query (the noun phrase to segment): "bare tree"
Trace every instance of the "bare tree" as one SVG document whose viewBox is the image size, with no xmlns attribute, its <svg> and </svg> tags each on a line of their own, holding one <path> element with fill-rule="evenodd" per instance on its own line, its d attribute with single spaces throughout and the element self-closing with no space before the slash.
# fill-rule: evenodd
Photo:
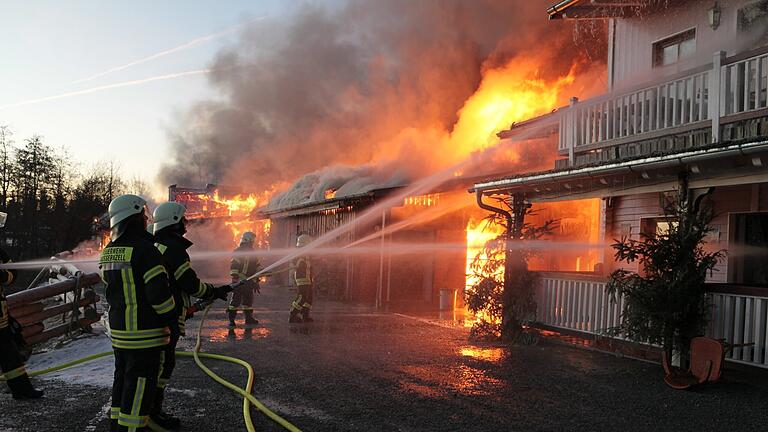
<svg viewBox="0 0 768 432">
<path fill-rule="evenodd" d="M 12 138 L 13 133 L 9 127 L 4 125 L 0 125 L 0 204 L 3 209 L 7 208 L 8 201 L 8 197 L 10 190 L 14 167 L 14 161 L 15 151 L 14 142 Z"/>
<path fill-rule="evenodd" d="M 142 178 L 138 176 L 134 176 L 128 183 L 126 190 L 126 192 L 138 195 L 147 198 L 151 193 L 151 188 L 149 184 Z"/>
</svg>

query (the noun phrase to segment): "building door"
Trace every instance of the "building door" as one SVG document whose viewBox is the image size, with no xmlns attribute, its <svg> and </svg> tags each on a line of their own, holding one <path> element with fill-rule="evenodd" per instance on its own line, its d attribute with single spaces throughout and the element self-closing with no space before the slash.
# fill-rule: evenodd
<svg viewBox="0 0 768 432">
<path fill-rule="evenodd" d="M 732 244 L 729 248 L 732 282 L 742 284 L 754 286 L 768 286 L 768 213 L 744 213 L 742 214 L 734 214 L 731 219 L 733 230 Z"/>
</svg>

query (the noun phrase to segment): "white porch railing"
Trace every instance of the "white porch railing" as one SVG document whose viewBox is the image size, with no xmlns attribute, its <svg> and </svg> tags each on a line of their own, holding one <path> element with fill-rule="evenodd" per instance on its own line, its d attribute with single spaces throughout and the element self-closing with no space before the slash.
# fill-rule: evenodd
<svg viewBox="0 0 768 432">
<path fill-rule="evenodd" d="M 558 277 L 542 276 L 537 293 L 537 319 L 540 323 L 556 327 L 595 334 L 605 334 L 606 330 L 619 325 L 621 309 L 623 305 L 622 301 L 612 303 L 605 289 L 605 282 L 595 278 L 583 277 Z"/>
<path fill-rule="evenodd" d="M 768 296 L 757 296 L 726 293 L 711 293 L 712 314 L 707 334 L 711 338 L 724 339 L 728 342 L 737 345 L 755 343 L 751 346 L 735 347 L 726 355 L 727 360 L 768 368 L 768 358 L 766 352 L 768 329 L 767 311 L 768 305 Z"/>
<path fill-rule="evenodd" d="M 763 49 L 757 54 L 745 54 L 727 59 L 724 52 L 717 52 L 712 63 L 662 81 L 627 91 L 611 93 L 583 101 L 574 100 L 570 108 L 563 110 L 559 130 L 559 150 L 563 153 L 568 153 L 572 165 L 575 153 L 662 136 L 666 130 L 673 132 L 711 128 L 713 140 L 718 142 L 720 135 L 721 118 L 729 116 L 768 108 L 768 49 Z"/>
<path fill-rule="evenodd" d="M 571 275 L 556 276 L 546 273 L 541 276 L 536 293 L 538 322 L 552 327 L 598 335 L 607 336 L 606 330 L 619 324 L 624 300 L 619 297 L 618 302 L 611 302 L 605 288 L 606 282 L 595 277 Z M 727 360 L 747 364 L 768 369 L 768 296 L 759 296 L 716 292 L 710 294 L 712 316 L 707 331 L 707 336 L 724 340 L 728 343 L 736 345 L 754 343 L 752 346 L 736 347 L 725 355 Z"/>
</svg>

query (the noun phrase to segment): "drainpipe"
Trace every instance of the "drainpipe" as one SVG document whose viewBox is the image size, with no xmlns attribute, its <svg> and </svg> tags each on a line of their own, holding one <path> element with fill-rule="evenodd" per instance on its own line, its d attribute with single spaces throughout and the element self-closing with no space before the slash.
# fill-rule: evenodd
<svg viewBox="0 0 768 432">
<path fill-rule="evenodd" d="M 378 280 L 376 298 L 376 307 L 381 309 L 382 305 L 383 284 L 384 266 L 384 257 L 385 235 L 381 235 L 380 249 L 379 272 L 379 276 Z M 386 210 L 383 210 L 382 213 L 381 226 L 381 230 L 383 234 L 386 227 Z"/>
<path fill-rule="evenodd" d="M 511 263 L 512 259 L 511 254 L 511 249 L 508 244 L 512 238 L 514 218 L 510 212 L 484 203 L 482 199 L 482 192 L 478 190 L 476 196 L 478 206 L 482 209 L 505 216 L 507 227 L 505 234 L 505 251 L 504 276 L 502 298 L 503 303 L 502 310 L 502 338 L 510 336 L 505 333 L 509 322 L 510 314 L 507 308 L 507 300 L 511 293 Z"/>
</svg>

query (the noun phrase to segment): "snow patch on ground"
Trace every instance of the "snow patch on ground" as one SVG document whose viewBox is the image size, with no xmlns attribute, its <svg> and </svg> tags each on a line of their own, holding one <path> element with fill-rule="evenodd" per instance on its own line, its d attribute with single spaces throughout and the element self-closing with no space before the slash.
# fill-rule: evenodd
<svg viewBox="0 0 768 432">
<path fill-rule="evenodd" d="M 324 411 L 307 406 L 293 403 L 283 402 L 279 402 L 275 399 L 264 398 L 259 400 L 271 410 L 290 415 L 308 417 L 320 420 L 331 420 L 333 417 Z"/>
<path fill-rule="evenodd" d="M 191 398 L 195 398 L 198 394 L 198 390 L 183 389 L 179 389 L 175 388 L 168 386 L 170 387 L 167 387 L 166 391 L 172 393 L 177 393 L 182 394 Z"/>
<path fill-rule="evenodd" d="M 27 363 L 27 369 L 31 371 L 41 370 L 76 360 L 94 354 L 112 351 L 111 342 L 104 332 L 103 328 L 94 327 L 94 335 L 75 340 L 62 347 L 38 354 L 33 355 Z M 113 382 L 114 368 L 114 361 L 111 355 L 66 369 L 38 377 L 38 379 L 62 381 L 68 383 L 101 387 L 111 387 Z"/>
</svg>

